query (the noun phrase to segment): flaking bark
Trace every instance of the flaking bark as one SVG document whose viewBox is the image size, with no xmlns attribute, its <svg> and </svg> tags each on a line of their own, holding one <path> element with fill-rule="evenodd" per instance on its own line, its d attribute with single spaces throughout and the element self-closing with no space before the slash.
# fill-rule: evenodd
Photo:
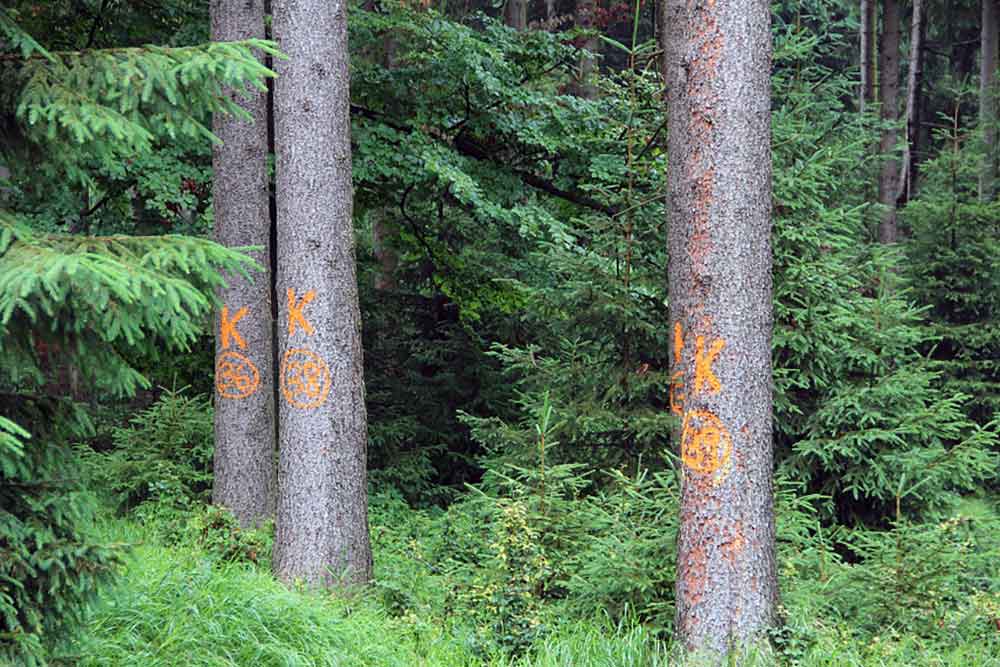
<svg viewBox="0 0 1000 667">
<path fill-rule="evenodd" d="M 218 114 L 213 120 L 213 132 L 224 142 L 213 149 L 213 203 L 216 241 L 229 247 L 262 246 L 252 255 L 266 271 L 256 274 L 252 282 L 237 276 L 228 276 L 228 285 L 217 293 L 225 309 L 216 314 L 216 381 L 213 503 L 230 509 L 243 527 L 254 526 L 275 513 L 275 439 L 272 348 L 272 317 L 270 291 L 270 225 L 267 162 L 267 95 L 253 88 L 230 92 L 252 116 L 252 122 Z M 264 6 L 262 0 L 214 0 L 211 4 L 212 40 L 225 41 L 264 37 Z"/>
<path fill-rule="evenodd" d="M 770 101 L 771 35 L 767 0 L 733 0 L 727 2 L 671 0 L 665 12 L 669 125 L 669 289 L 675 409 L 681 424 L 678 430 L 683 471 L 676 591 L 678 637 L 688 651 L 707 651 L 721 657 L 734 647 L 756 643 L 774 618 L 777 596 L 772 489 L 771 356 L 772 311 Z"/>
<path fill-rule="evenodd" d="M 277 576 L 286 582 L 298 579 L 324 586 L 364 583 L 371 577 L 371 554 L 367 516 L 366 473 L 366 420 L 352 206 L 347 21 L 346 0 L 274 0 L 274 34 L 280 48 L 290 59 L 278 62 L 275 101 L 276 172 L 280 381 L 279 490 L 274 565 Z"/>
</svg>

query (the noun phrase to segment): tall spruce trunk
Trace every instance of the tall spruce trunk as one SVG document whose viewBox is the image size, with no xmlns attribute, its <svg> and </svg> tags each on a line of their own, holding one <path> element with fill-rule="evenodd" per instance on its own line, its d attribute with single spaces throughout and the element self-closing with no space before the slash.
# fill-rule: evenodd
<svg viewBox="0 0 1000 667">
<path fill-rule="evenodd" d="M 584 40 L 580 47 L 586 52 L 580 58 L 578 79 L 574 82 L 573 89 L 574 94 L 585 99 L 595 99 L 597 95 L 597 90 L 592 81 L 596 65 L 594 56 L 599 46 L 597 35 L 590 35 Z M 595 15 L 597 7 L 597 0 L 576 0 L 574 15 L 575 24 L 579 29 L 593 30 L 595 26 Z"/>
<path fill-rule="evenodd" d="M 669 291 L 674 380 L 672 408 L 679 418 L 679 441 L 683 472 L 676 586 L 678 636 L 688 651 L 706 651 L 721 656 L 738 647 L 758 642 L 774 618 L 777 599 L 772 476 L 772 387 L 771 364 L 772 306 L 770 103 L 771 38 L 768 0 L 733 0 L 726 2 L 671 0 L 665 16 L 668 52 Z"/>
<path fill-rule="evenodd" d="M 903 207 L 916 193 L 916 183 L 921 125 L 921 109 L 923 70 L 923 44 L 925 31 L 924 12 L 924 0 L 913 0 L 911 26 L 910 52 L 908 73 L 906 119 L 906 138 L 904 146 L 904 154 L 896 205 L 897 209 Z"/>
<path fill-rule="evenodd" d="M 866 111 L 868 103 L 874 99 L 876 35 L 877 15 L 877 0 L 861 0 L 860 11 L 861 15 L 860 38 L 860 58 L 861 80 L 859 95 L 859 108 L 862 113 Z"/>
<path fill-rule="evenodd" d="M 997 117 L 996 78 L 998 58 L 998 24 L 1000 24 L 1000 11 L 997 0 L 982 0 L 981 50 L 980 59 L 980 123 L 983 128 L 984 142 L 986 152 L 980 175 L 980 197 L 982 201 L 990 201 L 995 197 L 998 166 L 997 143 Z"/>
<path fill-rule="evenodd" d="M 278 578 L 328 586 L 357 584 L 369 581 L 372 567 L 367 512 L 366 475 L 366 419 L 353 221 L 346 0 L 274 0 L 274 38 L 289 59 L 278 62 L 275 92 L 275 124 L 279 323 L 279 492 L 274 567 Z"/>
<path fill-rule="evenodd" d="M 528 0 L 507 0 L 505 11 L 505 21 L 506 25 L 519 31 L 523 31 L 527 29 L 528 17 Z"/>
<path fill-rule="evenodd" d="M 899 76 L 900 52 L 900 15 L 899 0 L 884 0 L 883 11 L 883 25 L 879 55 L 879 98 L 881 106 L 881 119 L 889 125 L 883 130 L 880 143 L 880 151 L 884 157 L 894 150 L 898 139 L 898 131 L 896 125 L 898 118 Z M 878 231 L 878 238 L 881 243 L 895 243 L 898 239 L 896 209 L 896 201 L 899 189 L 900 168 L 898 158 L 883 158 L 878 185 L 878 199 L 883 209 Z"/>
<path fill-rule="evenodd" d="M 253 256 L 265 270 L 249 281 L 237 276 L 228 276 L 228 285 L 217 292 L 223 306 L 216 317 L 216 386 L 213 503 L 231 509 L 242 527 L 254 526 L 275 513 L 275 412 L 273 382 L 269 189 L 267 166 L 267 94 L 251 88 L 231 93 L 254 119 L 250 122 L 219 114 L 213 120 L 213 132 L 224 142 L 213 149 L 213 201 L 216 241 L 227 246 L 262 246 Z M 264 0 L 212 0 L 211 7 L 212 39 L 218 41 L 264 38 Z"/>
</svg>

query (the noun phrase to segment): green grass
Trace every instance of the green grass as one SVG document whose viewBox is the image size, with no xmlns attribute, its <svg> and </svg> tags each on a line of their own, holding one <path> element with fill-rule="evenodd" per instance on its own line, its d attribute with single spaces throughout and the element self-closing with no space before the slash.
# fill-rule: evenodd
<svg viewBox="0 0 1000 667">
<path fill-rule="evenodd" d="M 535 644 L 529 656 L 514 658 L 476 656 L 470 632 L 442 618 L 392 617 L 374 599 L 338 599 L 329 595 L 287 589 L 263 571 L 246 565 L 220 563 L 189 547 L 170 548 L 158 543 L 151 532 L 129 522 L 115 522 L 105 528 L 109 540 L 137 542 L 117 583 L 106 591 L 62 663 L 87 667 L 422 667 L 460 667 L 478 665 L 493 667 L 667 667 L 670 648 L 641 626 L 613 626 L 607 623 L 566 623 Z M 912 667 L 916 665 L 959 667 L 1000 666 L 1000 641 L 950 645 L 891 635 L 864 643 L 855 639 L 848 627 L 834 626 L 812 635 L 808 643 L 793 644 L 792 657 L 750 660 L 753 665 L 799 665 L 811 667 Z M 796 627 L 812 619 L 797 619 Z M 808 624 L 810 628 L 824 628 L 823 624 Z"/>
</svg>

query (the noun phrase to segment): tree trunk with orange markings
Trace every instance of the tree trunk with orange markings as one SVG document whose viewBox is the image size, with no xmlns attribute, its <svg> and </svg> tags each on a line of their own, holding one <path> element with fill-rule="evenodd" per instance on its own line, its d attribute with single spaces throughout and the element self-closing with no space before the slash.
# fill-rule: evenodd
<svg viewBox="0 0 1000 667">
<path fill-rule="evenodd" d="M 669 291 L 674 363 L 671 403 L 680 423 L 678 431 L 683 474 L 676 589 L 678 635 L 687 651 L 712 653 L 719 659 L 738 647 L 756 643 L 774 618 L 777 599 L 772 488 L 772 408 L 771 353 L 772 310 L 770 100 L 771 38 L 767 0 L 733 0 L 729 2 L 670 0 L 665 15 L 669 125 Z"/>
<path fill-rule="evenodd" d="M 347 22 L 346 0 L 274 0 L 275 41 L 290 59 L 278 62 L 275 89 L 275 129 L 279 323 L 279 491 L 274 563 L 275 574 L 286 582 L 301 580 L 311 585 L 336 586 L 365 583 L 370 579 L 372 563 L 367 514 L 366 465 L 367 437 L 352 201 Z"/>
<path fill-rule="evenodd" d="M 216 346 L 215 438 L 213 503 L 231 509 L 243 527 L 254 526 L 275 513 L 275 440 L 271 303 L 270 292 L 270 225 L 267 162 L 267 94 L 252 88 L 233 94 L 254 119 L 250 122 L 222 115 L 214 117 L 213 132 L 224 142 L 213 149 L 213 203 L 216 241 L 227 246 L 261 246 L 253 256 L 266 272 L 255 274 L 253 282 L 231 275 L 225 288 L 218 290 L 222 306 L 215 320 Z M 264 0 L 214 0 L 211 4 L 212 38 L 217 41 L 264 38 Z"/>
</svg>

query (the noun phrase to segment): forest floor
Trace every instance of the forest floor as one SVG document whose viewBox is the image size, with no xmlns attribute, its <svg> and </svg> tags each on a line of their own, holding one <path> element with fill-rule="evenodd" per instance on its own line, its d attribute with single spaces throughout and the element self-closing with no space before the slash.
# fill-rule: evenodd
<svg viewBox="0 0 1000 667">
<path fill-rule="evenodd" d="M 98 527 L 106 541 L 133 544 L 115 584 L 108 586 L 70 648 L 65 663 L 87 667 L 227 667 L 231 666 L 470 667 L 477 665 L 493 667 L 659 667 L 669 665 L 670 646 L 641 624 L 602 620 L 557 622 L 517 657 L 478 651 L 473 631 L 456 618 L 412 611 L 400 614 L 390 610 L 378 594 L 351 599 L 286 588 L 271 576 L 265 565 L 225 562 L 201 546 L 185 542 L 168 544 L 157 527 L 130 519 L 107 518 Z M 800 607 L 785 609 L 787 625 L 780 656 L 751 661 L 757 664 L 818 666 L 944 666 L 957 667 L 1000 666 L 1000 630 L 993 641 L 924 638 L 889 627 L 884 634 L 866 638 L 847 624 L 811 616 L 803 601 L 812 589 L 808 583 L 786 578 L 782 582 L 784 604 Z M 383 559 L 375 548 L 376 577 L 390 575 L 381 568 L 398 566 L 398 553 Z"/>
</svg>

